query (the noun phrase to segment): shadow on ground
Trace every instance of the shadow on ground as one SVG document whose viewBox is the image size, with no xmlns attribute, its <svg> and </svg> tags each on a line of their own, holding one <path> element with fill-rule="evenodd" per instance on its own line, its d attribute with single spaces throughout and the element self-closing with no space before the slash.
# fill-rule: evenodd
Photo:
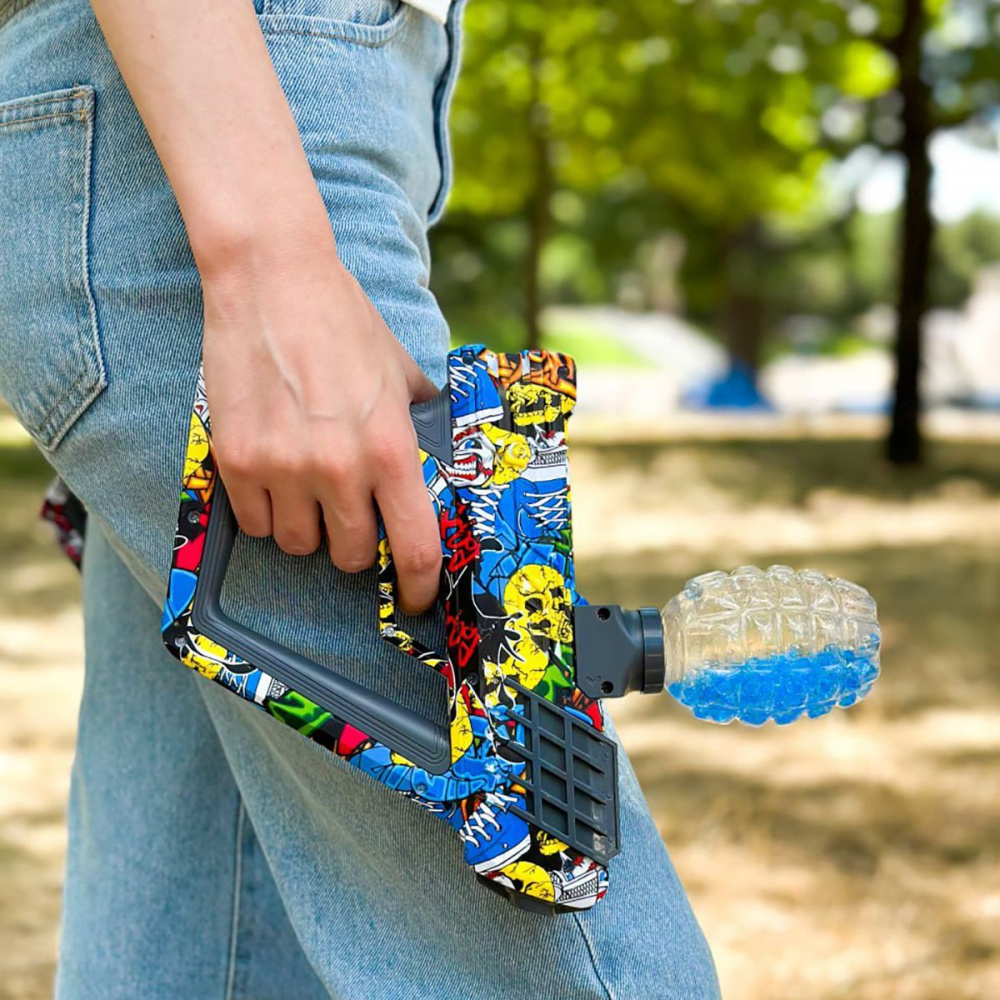
<svg viewBox="0 0 1000 1000">
<path fill-rule="evenodd" d="M 667 697 L 629 697 L 613 709 L 658 825 L 715 951 L 726 1000 L 977 1000 L 1000 995 L 1000 670 L 996 665 L 1000 636 L 1000 449 L 994 444 L 936 444 L 928 468 L 898 472 L 882 464 L 878 444 L 870 441 L 756 441 L 584 446 L 573 453 L 578 575 L 587 598 L 633 606 L 665 603 L 690 575 L 747 561 L 815 566 L 865 583 L 879 601 L 884 632 L 883 677 L 866 703 L 814 723 L 750 730 L 697 723 Z M 0 754 L 7 763 L 0 809 L 0 938 L 14 945 L 0 952 L 0 1000 L 38 1000 L 50 991 L 63 846 L 61 828 L 79 677 L 80 644 L 65 630 L 74 619 L 80 585 L 34 516 L 49 467 L 29 448 L 4 444 L 0 449 L 0 632 Z M 31 715 L 40 700 L 46 707 L 45 719 Z"/>
<path fill-rule="evenodd" d="M 913 501 L 961 489 L 968 483 L 979 495 L 1000 496 L 1000 445 L 993 442 L 931 442 L 926 465 L 897 468 L 885 461 L 883 444 L 878 440 L 838 439 L 809 440 L 795 439 L 769 440 L 756 438 L 747 440 L 693 441 L 678 440 L 665 444 L 607 442 L 587 444 L 609 476 L 626 469 L 650 469 L 664 459 L 682 464 L 691 454 L 702 471 L 701 483 L 724 491 L 748 504 L 769 503 L 803 504 L 815 490 L 832 487 L 845 492 L 882 501 L 898 499 Z"/>
</svg>

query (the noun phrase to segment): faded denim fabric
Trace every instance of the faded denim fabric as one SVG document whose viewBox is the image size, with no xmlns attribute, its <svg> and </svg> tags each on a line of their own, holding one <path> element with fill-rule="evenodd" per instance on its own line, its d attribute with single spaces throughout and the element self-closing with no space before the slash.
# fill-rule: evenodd
<svg viewBox="0 0 1000 1000">
<path fill-rule="evenodd" d="M 477 884 L 452 833 L 443 824 L 263 714 L 181 667 L 162 647 L 158 631 L 177 511 L 178 486 L 201 344 L 202 306 L 199 281 L 172 191 L 85 0 L 0 0 L 0 392 L 91 515 L 83 582 L 87 671 L 71 793 L 69 850 L 57 990 L 61 1000 L 294 998 L 519 1000 L 709 998 L 719 995 L 711 957 L 624 754 L 621 773 L 623 853 L 613 862 L 607 900 L 579 915 L 543 916 L 520 911 Z M 433 380 L 442 385 L 449 330 L 428 287 L 427 227 L 441 212 L 451 176 L 445 119 L 456 72 L 460 2 L 444 26 L 400 0 L 257 0 L 256 10 L 336 233 L 339 252 L 399 339 Z M 435 692 L 423 670 L 376 638 L 374 574 L 342 575 L 321 554 L 304 560 L 284 556 L 270 541 L 242 540 L 235 553 L 224 596 L 231 612 L 263 632 L 401 701 L 426 706 Z M 429 615 L 420 628 L 439 647 L 441 622 Z"/>
</svg>

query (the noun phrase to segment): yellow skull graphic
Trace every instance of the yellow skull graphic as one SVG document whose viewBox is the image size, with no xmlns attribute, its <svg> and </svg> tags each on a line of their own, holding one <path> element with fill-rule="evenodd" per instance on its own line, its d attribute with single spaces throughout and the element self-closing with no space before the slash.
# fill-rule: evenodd
<svg viewBox="0 0 1000 1000">
<path fill-rule="evenodd" d="M 485 435 L 495 448 L 493 482 L 497 485 L 504 485 L 513 481 L 524 471 L 530 461 L 531 451 L 528 442 L 524 436 L 515 432 L 507 431 L 488 424 L 482 428 Z"/>
<path fill-rule="evenodd" d="M 473 730 L 469 715 L 469 711 L 463 698 L 459 695 L 455 702 L 455 714 L 451 724 L 452 765 L 462 757 L 472 744 L 473 740 Z"/>
<path fill-rule="evenodd" d="M 487 689 L 486 704 L 491 707 L 499 702 L 499 686 L 508 678 L 512 678 L 524 687 L 534 689 L 541 680 L 549 664 L 548 654 L 538 646 L 530 636 L 520 633 L 513 645 L 513 656 L 504 656 L 500 665 L 488 659 L 483 660 L 484 675 Z"/>
<path fill-rule="evenodd" d="M 488 482 L 498 485 L 506 485 L 519 477 L 531 460 L 531 446 L 522 434 L 486 424 L 466 432 L 456 441 L 453 462 L 454 472 L 471 485 L 484 485 Z"/>
<path fill-rule="evenodd" d="M 204 469 L 204 463 L 210 451 L 208 435 L 202 420 L 198 414 L 193 412 L 190 421 L 188 443 L 183 475 L 183 484 L 186 489 L 194 491 L 203 491 L 209 488 L 213 477 Z"/>
<path fill-rule="evenodd" d="M 538 865 L 527 861 L 516 861 L 500 869 L 500 880 L 508 882 L 511 887 L 533 897 L 550 902 L 555 900 L 555 891 L 550 874 Z"/>
<path fill-rule="evenodd" d="M 500 682 L 509 677 L 528 689 L 536 688 L 551 663 L 550 643 L 572 640 L 571 607 L 570 596 L 563 577 L 554 567 L 532 564 L 523 567 L 513 574 L 504 591 L 504 608 L 510 616 L 506 626 L 515 636 L 511 655 L 502 657 L 499 663 L 484 660 L 484 673 L 489 691 L 486 704 L 492 705 L 497 702 Z"/>
<path fill-rule="evenodd" d="M 549 387 L 531 383 L 517 382 L 508 388 L 508 399 L 514 423 L 518 426 L 525 426 L 552 422 L 561 414 L 568 414 L 573 409 L 573 400 Z"/>
<path fill-rule="evenodd" d="M 187 637 L 190 645 L 182 656 L 182 661 L 185 665 L 210 679 L 214 679 L 232 656 L 223 646 L 198 633 L 189 632 Z"/>
<path fill-rule="evenodd" d="M 531 564 L 522 567 L 512 576 L 505 587 L 504 600 L 505 609 L 512 617 L 510 624 L 516 631 L 538 638 L 546 638 L 554 641 L 567 642 L 572 640 L 571 603 L 563 575 L 550 566 Z"/>
<path fill-rule="evenodd" d="M 553 855 L 562 851 L 568 850 L 568 845 L 555 837 L 542 830 L 538 830 L 536 834 L 536 842 L 540 850 L 543 855 Z"/>
</svg>

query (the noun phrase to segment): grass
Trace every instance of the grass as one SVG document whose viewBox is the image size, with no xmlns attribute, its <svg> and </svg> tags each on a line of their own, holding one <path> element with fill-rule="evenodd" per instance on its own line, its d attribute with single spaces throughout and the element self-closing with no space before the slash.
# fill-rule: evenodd
<svg viewBox="0 0 1000 1000">
<path fill-rule="evenodd" d="M 544 349 L 570 354 L 579 365 L 588 369 L 607 368 L 639 368 L 648 367 L 649 361 L 638 354 L 622 341 L 595 329 L 579 328 L 567 328 L 547 331 L 542 338 Z"/>
<path fill-rule="evenodd" d="M 648 367 L 648 361 L 619 339 L 597 328 L 579 327 L 561 327 L 543 331 L 542 346 L 546 349 L 570 354 L 578 364 L 589 369 L 602 368 L 637 368 Z M 510 350 L 519 350 L 524 341 L 524 331 L 519 325 L 509 331 L 481 330 L 471 333 L 453 332 L 452 348 L 484 340 L 494 345 L 511 344 Z"/>
<path fill-rule="evenodd" d="M 615 716 L 661 832 L 714 950 L 727 1000 L 977 1000 L 1000 995 L 1000 618 L 1000 447 L 936 442 L 927 468 L 902 472 L 886 467 L 870 440 L 790 440 L 574 445 L 574 519 L 581 589 L 592 601 L 661 605 L 693 574 L 747 562 L 810 565 L 863 582 L 879 600 L 884 632 L 883 676 L 865 704 L 812 723 L 756 730 L 698 724 L 667 697 L 631 697 L 614 705 Z M 7 764 L 0 804 L 0 939 L 10 943 L 0 954 L 0 999 L 33 1000 L 50 994 L 63 848 L 61 828 L 80 676 L 78 581 L 33 517 L 48 468 L 29 448 L 0 447 L 0 720 L 0 761 Z"/>
</svg>

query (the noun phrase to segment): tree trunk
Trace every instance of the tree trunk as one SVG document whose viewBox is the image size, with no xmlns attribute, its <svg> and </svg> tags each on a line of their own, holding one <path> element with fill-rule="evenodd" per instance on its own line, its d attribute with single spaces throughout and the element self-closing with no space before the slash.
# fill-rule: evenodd
<svg viewBox="0 0 1000 1000">
<path fill-rule="evenodd" d="M 760 220 L 751 220 L 739 232 L 729 235 L 725 242 L 724 278 L 725 288 L 722 306 L 721 323 L 732 365 L 741 364 L 755 382 L 761 361 L 764 325 L 764 304 L 760 289 L 759 260 L 763 251 Z"/>
<path fill-rule="evenodd" d="M 887 443 L 887 457 L 895 464 L 915 464 L 921 461 L 923 446 L 920 419 L 920 384 L 922 328 L 927 302 L 927 291 L 933 228 L 930 201 L 931 175 L 929 144 L 932 131 L 930 88 L 922 77 L 922 44 L 927 22 L 922 0 L 905 0 L 904 17 L 896 48 L 900 72 L 899 90 L 902 100 L 903 135 L 900 148 L 906 164 L 906 182 L 900 236 L 900 258 L 895 349 L 896 372 L 891 427 Z"/>
<path fill-rule="evenodd" d="M 756 382 L 757 374 L 760 366 L 763 336 L 763 304 L 760 297 L 745 290 L 731 292 L 727 299 L 724 316 L 724 328 L 731 364 L 741 364 Z"/>
<path fill-rule="evenodd" d="M 544 135 L 536 134 L 532 136 L 536 169 L 535 189 L 528 203 L 528 243 L 526 252 L 525 291 L 525 322 L 527 333 L 527 347 L 538 349 L 541 345 L 540 313 L 542 309 L 541 268 L 542 254 L 549 230 L 549 204 L 551 193 L 551 175 L 548 156 L 548 143 Z"/>
<path fill-rule="evenodd" d="M 553 184 L 548 126 L 548 109 L 541 96 L 542 38 L 539 34 L 533 38 L 531 66 L 532 99 L 529 105 L 527 125 L 533 163 L 534 189 L 527 203 L 527 218 L 528 240 L 525 264 L 525 322 L 528 348 L 541 348 L 540 314 L 542 309 L 541 264 L 542 254 L 550 226 L 550 204 Z"/>
</svg>

